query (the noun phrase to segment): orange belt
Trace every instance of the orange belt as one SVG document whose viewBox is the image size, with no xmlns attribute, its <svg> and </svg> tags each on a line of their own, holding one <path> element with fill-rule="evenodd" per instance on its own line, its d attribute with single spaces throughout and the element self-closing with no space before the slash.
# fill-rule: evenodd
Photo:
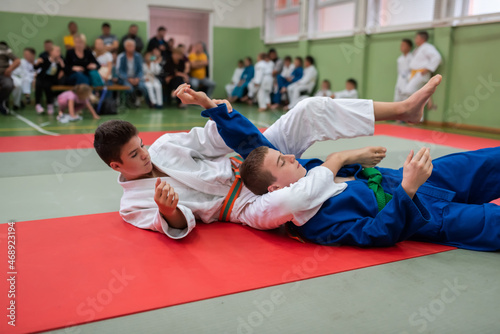
<svg viewBox="0 0 500 334">
<path fill-rule="evenodd" d="M 228 221 L 232 211 L 234 204 L 240 193 L 243 185 L 240 175 L 239 169 L 239 165 L 243 162 L 243 158 L 240 156 L 236 156 L 230 158 L 232 164 L 232 168 L 235 175 L 235 179 L 227 195 L 226 196 L 221 209 L 219 217 L 219 221 Z"/>
<path fill-rule="evenodd" d="M 410 79 L 411 79 L 418 73 L 424 72 L 427 69 L 419 69 L 415 70 L 411 70 L 411 72 Z"/>
</svg>

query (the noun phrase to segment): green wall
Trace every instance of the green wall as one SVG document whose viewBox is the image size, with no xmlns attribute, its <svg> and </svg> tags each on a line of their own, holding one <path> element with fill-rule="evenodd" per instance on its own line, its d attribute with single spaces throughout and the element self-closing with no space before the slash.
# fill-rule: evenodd
<svg viewBox="0 0 500 334">
<path fill-rule="evenodd" d="M 101 34 L 101 25 L 104 21 L 110 23 L 112 31 L 119 39 L 127 33 L 129 25 L 133 23 L 137 24 L 139 28 L 139 34 L 146 46 L 147 42 L 147 24 L 143 21 L 127 21 L 73 17 L 59 16 L 37 15 L 22 13 L 0 12 L 0 40 L 4 40 L 8 42 L 11 47 L 18 56 L 22 56 L 22 50 L 26 47 L 34 47 L 38 54 L 43 51 L 43 42 L 47 39 L 51 39 L 64 50 L 63 40 L 63 36 L 68 34 L 67 26 L 70 21 L 75 21 L 78 25 L 80 32 L 85 34 L 90 45 Z"/>
</svg>

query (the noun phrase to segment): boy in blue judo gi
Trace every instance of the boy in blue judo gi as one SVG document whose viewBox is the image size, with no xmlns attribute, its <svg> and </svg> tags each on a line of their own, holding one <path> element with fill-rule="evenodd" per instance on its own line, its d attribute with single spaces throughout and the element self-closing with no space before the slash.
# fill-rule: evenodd
<svg viewBox="0 0 500 334">
<path fill-rule="evenodd" d="M 298 226 L 288 223 L 292 230 L 301 238 L 324 245 L 389 246 L 407 239 L 426 241 L 478 251 L 500 251 L 500 206 L 488 203 L 500 197 L 500 147 L 452 154 L 431 161 L 429 149 L 424 148 L 415 154 L 411 151 L 401 169 L 378 168 L 363 168 L 358 164 L 343 166 L 346 157 L 339 153 L 330 155 L 325 162 L 318 159 L 297 159 L 292 155 L 284 155 L 277 151 L 252 123 L 237 112 L 228 113 L 226 108 L 219 107 L 206 110 L 201 114 L 213 119 L 217 123 L 219 131 L 227 145 L 243 156 L 245 160 L 240 169 L 242 179 L 246 186 L 256 194 L 278 191 L 308 176 L 309 172 L 315 168 L 328 168 L 336 182 L 346 182 L 347 186 L 343 192 L 327 200 L 313 217 L 303 225 Z"/>
</svg>

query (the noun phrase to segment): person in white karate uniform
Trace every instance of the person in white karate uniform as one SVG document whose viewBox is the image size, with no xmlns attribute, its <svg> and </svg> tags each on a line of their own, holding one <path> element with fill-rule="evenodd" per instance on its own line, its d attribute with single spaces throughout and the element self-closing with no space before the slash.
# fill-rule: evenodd
<svg viewBox="0 0 500 334">
<path fill-rule="evenodd" d="M 140 228 L 157 231 L 175 239 L 183 238 L 195 227 L 197 218 L 206 224 L 218 220 L 223 203 L 235 179 L 230 160 L 226 155 L 233 152 L 224 142 L 218 132 L 215 122 L 209 120 L 203 128 L 197 127 L 186 133 L 165 134 L 153 143 L 149 150 L 144 147 L 135 127 L 126 121 L 110 120 L 96 128 L 94 146 L 101 159 L 120 174 L 118 180 L 124 191 L 120 204 L 120 214 L 125 221 Z M 417 122 L 423 112 L 411 107 L 416 103 L 410 100 L 398 103 L 382 103 L 369 100 L 333 100 L 329 98 L 314 97 L 303 101 L 264 132 L 269 141 L 283 152 L 300 156 L 312 144 L 317 141 L 374 134 L 374 120 L 396 119 Z M 243 187 L 227 220 L 231 222 L 246 224 L 259 229 L 268 229 L 282 224 L 289 218 L 278 206 L 269 211 L 269 203 L 276 202 L 273 197 L 258 197 Z M 344 184 L 325 187 L 325 175 L 319 175 L 314 186 L 320 191 L 324 191 L 325 195 L 305 194 L 299 199 L 312 207 L 311 211 L 304 209 L 303 219 L 313 215 L 321 205 L 321 199 L 333 196 L 345 188 Z M 175 93 L 185 104 L 197 104 L 207 109 L 214 108 L 224 109 L 231 108 L 227 101 L 210 100 L 204 93 L 192 91 L 187 84 L 180 85 Z M 262 217 L 262 212 L 268 212 L 267 217 Z M 367 155 L 374 155 L 373 151 L 368 151 Z"/>
<path fill-rule="evenodd" d="M 244 69 L 244 64 L 243 60 L 238 60 L 238 64 L 233 73 L 231 81 L 229 84 L 226 84 L 225 88 L 228 98 L 232 98 L 232 93 L 235 87 L 237 86 L 241 79 Z"/>
<path fill-rule="evenodd" d="M 329 80 L 326 79 L 322 81 L 320 89 L 315 94 L 315 96 L 320 97 L 330 97 L 333 93 L 331 90 L 331 84 Z"/>
<path fill-rule="evenodd" d="M 273 80 L 272 74 L 274 68 L 274 64 L 266 53 L 262 53 L 258 55 L 258 61 L 255 65 L 255 73 L 254 77 L 251 81 L 248 86 L 248 96 L 247 100 L 250 105 L 254 99 L 256 99 L 259 107 L 259 111 L 264 111 L 270 107 L 271 99 L 270 95 L 272 90 Z M 242 101 L 246 101 L 243 98 Z"/>
<path fill-rule="evenodd" d="M 412 58 L 410 62 L 410 76 L 406 85 L 402 91 L 401 99 L 406 99 L 418 90 L 428 82 L 432 73 L 436 71 L 442 60 L 442 58 L 440 54 L 434 46 L 427 42 L 429 37 L 428 33 L 425 31 L 421 31 L 416 34 L 415 39 L 416 48 L 412 53 Z M 432 98 L 429 102 L 428 107 L 432 109 L 433 107 Z"/>
<path fill-rule="evenodd" d="M 394 102 L 404 101 L 404 98 L 402 92 L 406 87 L 409 78 L 411 74 L 410 63 L 413 57 L 411 51 L 413 46 L 413 42 L 409 39 L 403 39 L 400 45 L 400 49 L 402 54 L 397 58 L 397 73 L 398 73 L 394 96 Z"/>
<path fill-rule="evenodd" d="M 307 94 L 311 94 L 316 84 L 317 77 L 318 73 L 314 65 L 314 58 L 311 56 L 306 56 L 304 64 L 304 69 L 302 78 L 295 82 L 291 84 L 286 88 L 288 93 L 289 101 L 289 105 L 284 107 L 285 110 L 288 110 L 294 107 L 301 99 L 301 95 L 304 91 Z"/>
<path fill-rule="evenodd" d="M 358 99 L 357 85 L 357 81 L 355 79 L 351 78 L 346 81 L 345 85 L 345 89 L 341 91 L 333 92 L 330 97 L 334 99 Z"/>
</svg>

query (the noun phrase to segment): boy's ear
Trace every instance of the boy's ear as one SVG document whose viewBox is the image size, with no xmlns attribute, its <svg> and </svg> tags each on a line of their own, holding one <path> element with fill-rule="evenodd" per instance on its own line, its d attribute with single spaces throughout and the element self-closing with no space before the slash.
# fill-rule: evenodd
<svg viewBox="0 0 500 334">
<path fill-rule="evenodd" d="M 272 185 L 271 185 L 267 188 L 269 193 L 270 193 L 277 190 L 281 189 L 281 187 L 277 186 L 279 185 L 274 184 Z"/>
<path fill-rule="evenodd" d="M 120 172 L 121 166 L 122 165 L 117 162 L 114 162 L 114 161 L 110 163 L 110 167 L 114 170 Z"/>
</svg>

